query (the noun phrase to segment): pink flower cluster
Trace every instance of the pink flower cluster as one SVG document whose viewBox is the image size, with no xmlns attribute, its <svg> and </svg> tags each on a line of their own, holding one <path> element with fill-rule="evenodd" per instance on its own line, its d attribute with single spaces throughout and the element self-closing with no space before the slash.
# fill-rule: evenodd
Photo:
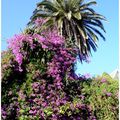
<svg viewBox="0 0 120 120">
<path fill-rule="evenodd" d="M 23 63 L 24 56 L 26 56 L 26 52 L 22 49 L 23 47 L 23 43 L 27 42 L 30 46 L 32 48 L 34 48 L 33 43 L 33 39 L 31 35 L 19 34 L 21 35 L 16 35 L 11 39 L 8 41 L 9 45 L 8 47 L 10 48 L 15 56 L 15 60 L 18 62 L 19 66 L 19 70 L 21 71 L 22 70 L 21 67 L 22 61 Z"/>
<path fill-rule="evenodd" d="M 22 71 L 22 65 L 23 61 L 28 59 L 30 59 L 25 56 L 30 56 L 30 51 L 26 49 L 24 45 L 27 44 L 26 48 L 27 47 L 29 47 L 31 51 L 35 49 L 38 46 L 40 46 L 43 51 L 47 50 L 55 52 L 54 53 L 54 55 L 52 59 L 48 64 L 47 73 L 48 75 L 54 77 L 56 82 L 53 84 L 56 84 L 57 87 L 60 88 L 62 87 L 62 83 L 61 81 L 65 76 L 66 74 L 70 75 L 70 70 L 72 69 L 72 65 L 73 65 L 76 59 L 76 56 L 78 53 L 77 49 L 71 48 L 66 48 L 64 43 L 65 41 L 64 37 L 60 36 L 58 33 L 57 27 L 55 27 L 53 28 L 47 29 L 43 31 L 39 34 L 36 33 L 32 34 L 25 34 L 15 35 L 9 42 L 9 47 L 12 51 L 15 57 L 15 59 L 18 63 L 19 67 L 19 71 Z M 37 19 L 35 22 L 36 26 L 40 27 L 41 25 L 45 23 L 45 20 L 41 19 Z M 86 58 L 82 57 L 83 60 Z M 40 49 L 39 52 L 41 52 Z"/>
<path fill-rule="evenodd" d="M 58 34 L 57 30 L 53 29 L 53 30 L 50 31 L 50 30 L 42 32 L 41 36 L 40 34 L 36 34 L 36 33 L 32 35 L 28 34 L 24 34 L 16 35 L 11 39 L 7 42 L 9 42 L 9 47 L 12 51 L 15 57 L 15 60 L 18 62 L 19 66 L 19 71 L 22 71 L 21 65 L 22 65 L 24 59 L 29 52 L 29 51 L 24 50 L 24 44 L 27 43 L 27 44 L 30 48 L 32 51 L 36 46 L 41 45 L 41 46 L 43 49 L 54 50 L 58 47 L 63 46 L 64 40 L 64 38 L 59 35 Z M 34 41 L 37 41 L 38 44 L 35 44 Z"/>
<path fill-rule="evenodd" d="M 37 18 L 34 22 L 37 27 L 42 26 L 46 21 L 46 20 L 41 18 Z"/>
<path fill-rule="evenodd" d="M 58 86 L 60 86 L 60 81 L 65 77 L 66 73 L 69 74 L 71 69 L 72 69 L 72 64 L 75 62 L 76 58 L 72 53 L 72 48 L 70 52 L 70 48 L 61 48 L 57 50 L 51 62 L 49 63 L 48 64 L 48 74 L 54 78 L 55 78 L 57 82 L 59 82 L 59 84 L 57 83 L 55 83 L 59 85 Z"/>
<path fill-rule="evenodd" d="M 28 104 L 34 104 L 34 107 L 31 107 L 30 112 L 29 110 L 29 114 L 34 116 L 35 115 L 40 115 L 42 119 L 43 118 L 45 117 L 45 113 L 43 112 L 43 108 L 44 109 L 51 105 L 53 106 L 53 110 L 54 112 L 58 112 L 59 111 L 58 106 L 61 105 L 65 104 L 66 103 L 68 99 L 65 93 L 63 91 L 63 95 L 61 97 L 61 90 L 57 89 L 55 85 L 53 84 L 48 84 L 46 80 L 42 79 L 40 82 L 36 82 L 32 83 L 32 86 L 33 92 L 30 96 L 29 101 L 30 103 Z"/>
<path fill-rule="evenodd" d="M 67 115 L 65 110 L 63 109 L 65 112 L 64 114 L 61 114 L 60 111 L 62 110 L 59 108 L 68 104 L 69 106 L 68 112 L 69 110 L 72 114 L 71 113 L 71 117 L 78 119 L 76 118 L 81 117 L 82 119 L 82 113 L 84 112 L 88 113 L 88 116 L 85 117 L 93 117 L 90 115 L 92 115 L 91 111 L 93 111 L 87 105 L 80 103 L 75 104 L 71 99 L 70 94 L 67 94 L 64 87 L 61 89 L 56 88 L 56 86 L 54 84 L 50 83 L 44 79 L 41 80 L 37 80 L 35 83 L 33 80 L 32 87 L 32 92 L 27 96 L 24 92 L 24 95 L 26 95 L 26 98 L 24 102 L 24 106 L 29 109 L 25 114 L 27 113 L 28 118 L 30 119 L 34 118 L 34 120 L 37 116 L 37 118 L 41 118 L 43 120 L 48 119 L 46 118 L 53 120 L 61 120 L 66 119 L 64 120 L 69 120 L 69 119 L 68 115 Z M 51 114 L 50 116 L 47 116 L 45 110 L 47 109 L 50 108 L 52 113 Z M 19 110 L 23 109 L 22 107 L 23 103 L 22 101 L 19 106 Z M 20 95 L 18 91 L 18 95 L 20 99 L 21 102 L 22 100 L 21 93 Z M 74 111 L 76 111 L 76 110 L 80 112 L 74 116 Z M 18 116 L 22 115 L 21 114 L 19 111 Z M 63 115 L 65 114 L 65 116 Z"/>
<path fill-rule="evenodd" d="M 49 30 L 42 32 L 40 36 L 40 34 L 35 34 L 34 33 L 33 38 L 38 40 L 38 44 L 39 42 L 41 44 L 43 49 L 55 50 L 57 48 L 55 47 L 60 47 L 64 45 L 64 38 L 62 36 L 58 35 L 58 31 L 55 29 L 50 30 L 49 28 Z"/>
</svg>

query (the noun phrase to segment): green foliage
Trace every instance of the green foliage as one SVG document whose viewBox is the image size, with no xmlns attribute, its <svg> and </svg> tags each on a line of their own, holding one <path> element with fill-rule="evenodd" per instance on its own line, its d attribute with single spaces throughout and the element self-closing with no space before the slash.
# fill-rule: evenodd
<svg viewBox="0 0 120 120">
<path fill-rule="evenodd" d="M 106 74 L 102 74 L 104 75 L 102 77 L 98 77 L 92 80 L 87 83 L 85 83 L 83 84 L 82 95 L 83 93 L 85 97 L 84 102 L 86 104 L 90 105 L 91 109 L 93 109 L 94 113 L 98 120 L 117 120 L 118 118 L 118 103 L 119 105 L 118 98 L 118 81 L 114 80 L 107 74 L 107 77 Z"/>
<path fill-rule="evenodd" d="M 2 69 L 2 80 L 4 80 L 4 84 L 8 78 L 13 72 L 12 68 L 14 67 L 12 65 L 13 61 L 13 57 L 14 59 L 13 55 L 10 50 L 8 51 L 6 51 L 2 52 L 2 57 L 1 55 L 2 59 L 2 63 L 1 61 Z"/>
<path fill-rule="evenodd" d="M 32 15 L 31 20 L 29 23 L 30 28 L 31 28 L 30 24 L 31 25 L 33 26 L 37 18 L 41 18 L 46 19 L 46 21 L 42 26 L 41 28 L 35 27 L 34 25 L 33 29 L 35 29 L 38 33 L 47 28 L 51 28 L 55 26 L 57 26 L 57 27 L 59 30 L 60 35 L 64 36 L 66 40 L 66 45 L 70 46 L 72 42 L 72 46 L 79 48 L 79 50 L 80 54 L 85 55 L 89 55 L 91 52 L 91 47 L 95 52 L 97 48 L 98 35 L 104 39 L 105 41 L 105 37 L 102 34 L 98 29 L 99 28 L 105 32 L 105 30 L 101 20 L 105 20 L 107 19 L 103 16 L 99 14 L 91 8 L 90 9 L 91 5 L 95 5 L 98 4 L 94 1 L 91 1 L 87 3 L 84 3 L 84 0 L 59 0 L 47 0 L 49 1 L 44 0 L 43 1 L 38 3 L 36 8 L 34 12 L 33 13 L 33 17 Z"/>
<path fill-rule="evenodd" d="M 70 110 L 70 103 L 66 103 L 65 105 L 61 106 L 60 107 L 60 112 L 59 110 L 60 114 L 65 114 L 66 113 L 69 108 Z"/>
<path fill-rule="evenodd" d="M 44 109 L 44 112 L 48 117 L 52 115 L 53 113 L 53 111 L 51 107 L 48 107 Z"/>
<path fill-rule="evenodd" d="M 117 80 L 113 80 L 107 73 L 105 73 L 101 76 L 99 76 L 95 78 L 89 79 L 81 78 L 78 80 L 71 80 L 66 76 L 64 77 L 66 77 L 63 81 L 63 87 L 61 91 L 59 91 L 59 93 L 61 97 L 59 99 L 63 98 L 65 93 L 69 99 L 68 101 L 63 104 L 56 106 L 55 110 L 51 107 L 53 107 L 51 103 L 46 107 L 44 108 L 45 107 L 38 108 L 43 111 L 44 116 L 46 119 L 50 119 L 53 114 L 57 115 L 61 120 L 63 116 L 67 119 L 72 119 L 76 117 L 74 116 L 82 116 L 82 119 L 88 119 L 83 117 L 84 116 L 88 116 L 90 112 L 96 119 L 101 120 L 118 120 L 118 82 Z M 20 73 L 16 71 L 14 65 L 16 65 L 16 63 L 13 59 L 14 57 L 9 50 L 2 55 L 2 77 L 3 75 L 2 84 L 2 105 L 6 105 L 7 107 L 6 108 L 7 116 L 6 120 L 8 120 L 12 119 L 12 116 L 20 120 L 37 120 L 41 118 L 38 114 L 33 116 L 29 113 L 33 106 L 37 110 L 38 105 L 34 103 L 35 104 L 28 102 L 28 101 L 32 94 L 36 95 L 33 97 L 41 99 L 40 95 L 34 94 L 34 91 L 32 84 L 36 82 L 41 83 L 41 87 L 45 85 L 44 91 L 48 90 L 47 86 L 51 86 L 52 82 L 52 78 L 49 77 L 45 75 L 46 68 L 46 64 L 41 62 L 38 58 L 32 59 L 26 64 L 27 63 L 24 63 L 25 71 Z M 54 92 L 58 95 L 58 90 L 54 88 Z M 42 84 L 42 79 L 45 79 L 47 83 L 45 83 L 45 80 Z M 46 100 L 46 96 L 45 96 L 41 98 L 45 100 Z M 18 118 L 16 115 L 17 113 L 19 116 Z M 14 72 L 14 76 L 10 76 L 13 74 Z M 4 69 L 4 65 L 6 65 L 5 67 Z M 19 107 L 19 111 L 17 110 Z"/>
</svg>

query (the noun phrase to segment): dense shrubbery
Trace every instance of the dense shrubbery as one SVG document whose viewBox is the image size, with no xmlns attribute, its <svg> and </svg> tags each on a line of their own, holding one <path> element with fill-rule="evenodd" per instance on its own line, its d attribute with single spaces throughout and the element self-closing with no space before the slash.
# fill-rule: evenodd
<svg viewBox="0 0 120 120">
<path fill-rule="evenodd" d="M 109 77 L 107 77 L 103 74 L 104 75 L 100 77 L 100 76 L 89 81 L 83 84 L 82 94 L 85 95 L 85 100 L 83 102 L 86 104 L 90 105 L 92 110 L 94 111 L 94 115 L 98 117 L 96 118 L 99 120 L 117 120 L 119 118 L 118 113 L 118 103 L 119 105 L 118 100 L 118 81 L 114 80 L 108 75 L 107 76 Z"/>
<path fill-rule="evenodd" d="M 22 66 L 23 71 L 19 72 L 16 68 L 18 66 L 13 54 L 12 55 L 11 50 L 7 50 L 9 51 L 4 52 L 2 56 L 2 119 L 10 120 L 14 119 L 25 120 L 35 120 L 39 119 L 44 120 L 44 119 L 55 120 L 74 120 L 72 119 L 79 120 L 93 120 L 97 119 L 98 120 L 118 120 L 118 81 L 112 80 L 109 76 L 105 75 L 101 77 L 94 78 L 90 78 L 86 79 L 85 76 L 81 76 L 77 77 L 77 76 L 73 78 L 72 75 L 69 77 L 64 76 L 61 82 L 60 80 L 51 76 L 47 75 L 47 66 L 42 62 L 38 59 L 30 59 L 30 61 L 25 62 Z M 34 54 L 35 56 L 35 51 Z"/>
<path fill-rule="evenodd" d="M 28 29 L 23 34 L 17 35 L 9 41 L 9 50 L 2 53 L 2 119 L 8 120 L 12 120 L 16 119 L 21 120 L 97 120 L 118 120 L 118 81 L 115 81 L 105 76 L 94 78 L 86 78 L 86 76 L 78 76 L 74 74 L 73 66 L 75 63 L 76 57 L 78 54 L 78 50 L 69 44 L 67 45 L 64 43 L 65 39 L 59 35 L 56 28 L 52 28 L 42 32 L 38 34 L 34 30 Z M 43 20 L 37 20 L 37 26 L 42 25 Z M 82 56 L 81 57 L 82 60 L 86 61 L 86 57 Z"/>
</svg>

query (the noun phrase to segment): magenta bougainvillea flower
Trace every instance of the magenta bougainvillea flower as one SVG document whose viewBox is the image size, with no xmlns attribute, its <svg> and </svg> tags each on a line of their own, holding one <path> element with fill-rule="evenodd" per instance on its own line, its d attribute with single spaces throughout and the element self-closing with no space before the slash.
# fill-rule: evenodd
<svg viewBox="0 0 120 120">
<path fill-rule="evenodd" d="M 113 94 L 109 92 L 108 92 L 105 94 L 109 97 Z"/>
<path fill-rule="evenodd" d="M 102 78 L 101 81 L 102 83 L 106 83 L 107 82 L 106 78 Z"/>
</svg>

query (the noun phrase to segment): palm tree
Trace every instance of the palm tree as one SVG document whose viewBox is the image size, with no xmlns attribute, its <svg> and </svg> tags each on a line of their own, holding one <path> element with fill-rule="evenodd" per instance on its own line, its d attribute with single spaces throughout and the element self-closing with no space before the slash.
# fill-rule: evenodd
<svg viewBox="0 0 120 120">
<path fill-rule="evenodd" d="M 37 4 L 37 8 L 36 9 L 33 13 L 33 15 L 31 18 L 31 22 L 28 24 L 34 24 L 34 20 L 37 18 L 41 17 L 47 19 L 47 21 L 43 26 L 42 28 L 45 29 L 49 27 L 49 28 L 56 25 L 59 31 L 59 34 L 65 37 L 66 41 L 66 43 L 72 43 L 72 45 L 77 47 L 79 50 L 79 54 L 84 56 L 88 56 L 91 52 L 91 47 L 95 52 L 97 47 L 97 46 L 96 42 L 99 40 L 98 35 L 104 39 L 105 41 L 105 38 L 99 30 L 98 28 L 99 28 L 105 32 L 105 30 L 101 20 L 105 20 L 107 19 L 103 16 L 97 13 L 91 8 L 89 6 L 98 4 L 94 1 L 88 2 L 89 3 L 84 3 L 84 0 L 43 0 L 43 1 Z"/>
</svg>

